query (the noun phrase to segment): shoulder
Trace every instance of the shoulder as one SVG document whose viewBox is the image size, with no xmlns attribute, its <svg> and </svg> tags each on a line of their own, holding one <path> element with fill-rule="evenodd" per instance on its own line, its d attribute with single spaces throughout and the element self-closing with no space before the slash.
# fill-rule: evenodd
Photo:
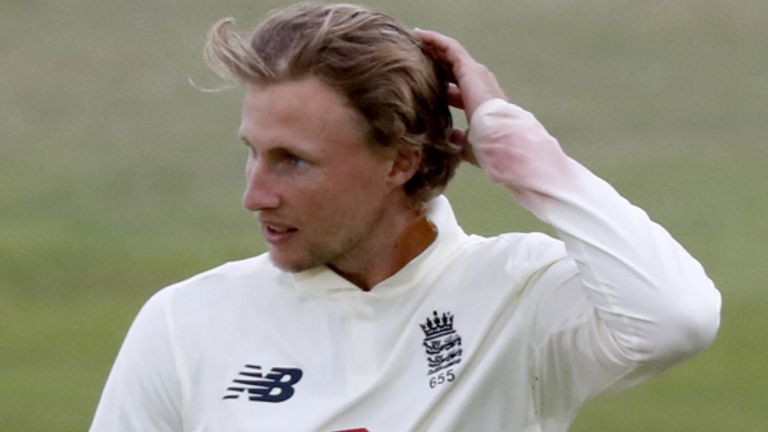
<svg viewBox="0 0 768 432">
<path fill-rule="evenodd" d="M 445 264 L 446 273 L 457 283 L 447 285 L 484 286 L 483 292 L 488 293 L 497 290 L 502 293 L 521 290 L 529 286 L 532 281 L 539 278 L 556 264 L 565 261 L 567 256 L 562 242 L 543 233 L 508 233 L 489 237 L 472 235 L 465 238 L 461 246 Z"/>
<path fill-rule="evenodd" d="M 241 260 L 229 262 L 193 276 L 185 280 L 175 283 L 160 290 L 147 302 L 147 308 L 156 303 L 164 303 L 176 312 L 193 312 L 189 309 L 198 310 L 211 310 L 217 307 L 225 307 L 231 304 L 237 304 L 245 296 L 255 292 L 264 294 L 291 283 L 290 278 L 282 271 L 273 265 L 266 253 L 258 256 Z"/>
<path fill-rule="evenodd" d="M 476 235 L 469 236 L 465 246 L 466 255 L 475 257 L 482 260 L 502 260 L 510 264 L 521 266 L 544 267 L 562 259 L 567 256 L 563 242 L 546 234 L 537 232 L 529 233 L 506 233 L 490 237 L 484 237 Z"/>
<path fill-rule="evenodd" d="M 244 283 L 252 283 L 256 277 L 261 286 L 281 277 L 283 272 L 272 264 L 266 253 L 255 257 L 229 262 L 198 274 L 168 287 L 165 289 L 173 291 L 186 291 L 203 290 L 214 287 L 226 289 L 238 286 Z"/>
</svg>

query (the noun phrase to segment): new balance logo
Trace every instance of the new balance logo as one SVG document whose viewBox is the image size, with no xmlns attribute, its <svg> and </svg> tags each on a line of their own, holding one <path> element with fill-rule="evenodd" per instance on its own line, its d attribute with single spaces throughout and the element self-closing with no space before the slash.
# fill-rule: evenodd
<svg viewBox="0 0 768 432">
<path fill-rule="evenodd" d="M 295 391 L 294 385 L 300 381 L 303 375 L 302 370 L 297 368 L 288 368 L 276 367 L 271 369 L 269 373 L 263 374 L 260 366 L 245 364 L 245 370 L 239 373 L 239 378 L 235 378 L 232 382 L 234 385 L 227 388 L 227 392 L 222 399 L 237 399 L 242 395 L 247 394 L 250 401 L 265 402 L 282 402 L 287 400 L 292 397 Z"/>
</svg>

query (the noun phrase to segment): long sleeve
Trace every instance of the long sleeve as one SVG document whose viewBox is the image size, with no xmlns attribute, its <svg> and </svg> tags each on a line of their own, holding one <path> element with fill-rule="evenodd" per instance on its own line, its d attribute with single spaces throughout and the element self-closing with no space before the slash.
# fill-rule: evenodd
<svg viewBox="0 0 768 432">
<path fill-rule="evenodd" d="M 176 363 L 174 357 L 171 331 L 172 327 L 168 309 L 170 292 L 166 290 L 157 294 L 148 301 L 136 318 L 129 331 L 111 371 L 100 400 L 90 431 L 95 432 L 127 432 L 131 431 L 162 432 L 176 432 L 182 430 L 180 410 L 180 404 L 182 392 Z"/>
<path fill-rule="evenodd" d="M 491 179 L 508 187 L 520 203 L 540 219 L 553 227 L 564 244 L 569 259 L 550 268 L 536 283 L 546 293 L 537 309 L 539 325 L 539 374 L 547 378 L 542 385 L 543 392 L 570 392 L 572 396 L 561 398 L 563 406 L 556 409 L 568 409 L 597 392 L 610 388 L 622 388 L 633 385 L 702 350 L 711 343 L 719 325 L 720 295 L 698 262 L 660 226 L 649 219 L 645 212 L 631 204 L 606 183 L 564 153 L 558 143 L 530 113 L 514 105 L 495 99 L 484 104 L 475 112 L 470 127 L 470 141 L 481 165 Z"/>
</svg>

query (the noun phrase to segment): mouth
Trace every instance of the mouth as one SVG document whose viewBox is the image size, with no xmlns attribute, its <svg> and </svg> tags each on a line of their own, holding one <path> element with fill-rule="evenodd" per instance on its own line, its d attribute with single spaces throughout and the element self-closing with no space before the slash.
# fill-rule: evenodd
<svg viewBox="0 0 768 432">
<path fill-rule="evenodd" d="M 266 223 L 262 223 L 262 231 L 266 241 L 271 244 L 276 244 L 284 242 L 290 239 L 294 234 L 298 232 L 297 228 Z"/>
</svg>

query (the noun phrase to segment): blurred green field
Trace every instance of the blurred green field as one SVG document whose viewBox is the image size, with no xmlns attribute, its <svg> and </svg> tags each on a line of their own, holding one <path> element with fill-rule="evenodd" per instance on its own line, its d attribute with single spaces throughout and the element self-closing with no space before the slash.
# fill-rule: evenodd
<svg viewBox="0 0 768 432">
<path fill-rule="evenodd" d="M 0 383 L 0 431 L 81 431 L 87 428 L 103 384 L 125 331 L 142 303 L 157 289 L 217 264 L 264 250 L 252 217 L 239 207 L 244 151 L 237 138 L 241 92 L 236 90 L 217 94 L 203 93 L 187 83 L 190 78 L 204 87 L 218 84 L 202 64 L 200 52 L 208 26 L 221 16 L 234 15 L 246 29 L 279 1 L 235 1 L 0 0 Z M 368 3 L 415 26 L 441 30 L 457 37 L 498 75 L 512 99 L 536 113 L 569 153 L 607 179 L 669 229 L 706 267 L 725 295 L 720 337 L 706 353 L 633 391 L 598 398 L 588 404 L 575 423 L 573 431 L 763 431 L 768 423 L 768 332 L 766 328 L 768 239 L 768 125 L 768 3 L 762 0 L 694 0 L 635 2 L 623 0 L 541 1 L 392 1 Z M 505 191 L 488 183 L 477 170 L 464 168 L 448 192 L 467 231 L 489 234 L 513 230 L 549 230 L 515 205 Z"/>
</svg>

